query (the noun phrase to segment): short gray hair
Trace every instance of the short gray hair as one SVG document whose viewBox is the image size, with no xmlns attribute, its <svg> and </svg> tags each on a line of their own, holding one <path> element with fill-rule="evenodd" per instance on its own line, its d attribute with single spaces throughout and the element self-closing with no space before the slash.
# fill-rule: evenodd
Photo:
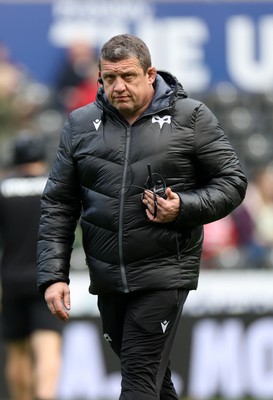
<svg viewBox="0 0 273 400">
<path fill-rule="evenodd" d="M 146 44 L 139 38 L 133 35 L 127 34 L 121 34 L 113 37 L 104 44 L 101 50 L 99 57 L 99 70 L 101 70 L 101 61 L 104 60 L 115 62 L 134 57 L 139 60 L 139 64 L 140 64 L 145 74 L 150 66 L 151 68 L 151 57 L 150 52 Z"/>
</svg>

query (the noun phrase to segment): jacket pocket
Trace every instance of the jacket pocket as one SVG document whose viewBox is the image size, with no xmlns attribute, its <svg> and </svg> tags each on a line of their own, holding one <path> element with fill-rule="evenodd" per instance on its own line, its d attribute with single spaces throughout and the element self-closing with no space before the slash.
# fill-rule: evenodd
<svg viewBox="0 0 273 400">
<path fill-rule="evenodd" d="M 171 255 L 175 255 L 178 261 L 179 261 L 181 252 L 186 248 L 190 239 L 190 235 L 189 234 L 184 232 L 171 229 L 167 229 L 162 236 L 161 241 L 162 248 L 165 248 Z"/>
<path fill-rule="evenodd" d="M 180 257 L 181 253 L 187 249 L 191 240 L 191 232 L 189 231 L 176 231 L 176 238 L 177 256 L 177 260 L 180 261 Z"/>
<path fill-rule="evenodd" d="M 184 232 L 182 232 L 182 242 L 178 241 L 179 245 L 181 242 L 182 244 L 179 248 L 179 254 L 182 255 L 182 253 L 188 255 L 200 250 L 202 248 L 203 238 L 203 226 L 199 226 L 192 229 L 187 230 Z"/>
</svg>

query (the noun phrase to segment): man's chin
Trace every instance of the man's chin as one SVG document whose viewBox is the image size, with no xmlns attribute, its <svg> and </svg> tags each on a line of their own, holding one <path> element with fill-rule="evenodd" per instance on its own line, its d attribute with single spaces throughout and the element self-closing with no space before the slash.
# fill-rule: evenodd
<svg viewBox="0 0 273 400">
<path fill-rule="evenodd" d="M 118 104 L 116 107 L 116 108 L 121 114 L 126 115 L 130 115 L 132 112 L 133 111 L 131 107 L 128 106 L 128 104 Z"/>
</svg>

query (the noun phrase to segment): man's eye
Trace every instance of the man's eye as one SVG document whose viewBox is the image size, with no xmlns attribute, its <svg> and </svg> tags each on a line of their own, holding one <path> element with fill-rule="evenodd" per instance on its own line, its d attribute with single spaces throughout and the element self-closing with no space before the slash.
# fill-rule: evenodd
<svg viewBox="0 0 273 400">
<path fill-rule="evenodd" d="M 105 78 L 104 76 L 104 81 L 108 82 L 106 83 L 111 83 L 114 79 L 114 77 L 112 76 L 106 76 Z"/>
<path fill-rule="evenodd" d="M 123 78 L 124 80 L 128 82 L 128 81 L 132 81 L 134 77 L 134 75 L 132 74 L 126 74 Z"/>
</svg>

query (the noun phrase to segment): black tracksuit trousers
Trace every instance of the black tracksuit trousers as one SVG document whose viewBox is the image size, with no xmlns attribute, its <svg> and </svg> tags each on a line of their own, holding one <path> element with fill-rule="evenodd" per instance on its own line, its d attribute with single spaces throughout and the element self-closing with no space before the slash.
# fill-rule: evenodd
<svg viewBox="0 0 273 400">
<path fill-rule="evenodd" d="M 98 296 L 98 305 L 102 319 L 103 331 L 104 336 L 120 359 L 122 380 L 121 385 L 121 394 L 119 400 L 179 400 L 171 379 L 171 372 L 169 368 L 169 359 L 172 346 L 181 316 L 182 310 L 188 294 L 188 290 L 177 289 L 146 292 L 140 292 L 125 294 L 110 294 Z"/>
</svg>

